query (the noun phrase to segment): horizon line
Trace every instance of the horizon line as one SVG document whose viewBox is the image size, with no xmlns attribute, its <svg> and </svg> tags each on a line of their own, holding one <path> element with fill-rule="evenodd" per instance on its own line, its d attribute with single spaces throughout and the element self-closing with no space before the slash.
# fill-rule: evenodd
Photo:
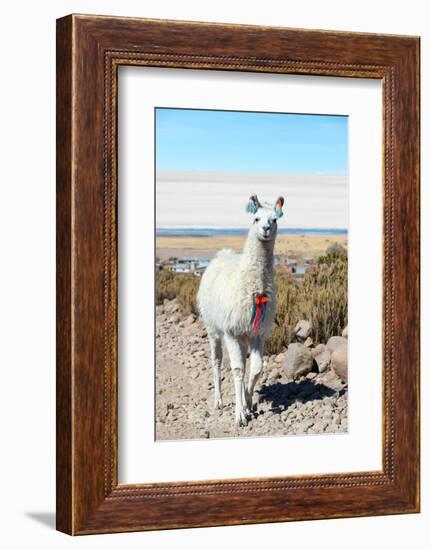
<svg viewBox="0 0 431 550">
<path fill-rule="evenodd" d="M 309 172 L 303 171 L 299 172 L 265 171 L 251 171 L 229 170 L 212 170 L 190 169 L 156 169 L 155 172 L 156 178 L 161 174 L 193 173 L 198 174 L 231 174 L 254 175 L 278 175 L 285 176 L 287 175 L 296 176 L 300 175 L 325 176 L 348 177 L 349 172 Z"/>
<path fill-rule="evenodd" d="M 240 226 L 231 227 L 219 226 L 155 226 L 156 233 L 159 231 L 213 231 L 217 230 L 226 231 L 249 231 L 249 226 L 240 227 Z M 309 231 L 329 233 L 332 232 L 337 233 L 342 232 L 348 233 L 348 228 L 336 228 L 332 227 L 328 228 L 316 227 L 282 227 L 278 228 L 278 232 L 289 231 L 305 232 Z"/>
</svg>

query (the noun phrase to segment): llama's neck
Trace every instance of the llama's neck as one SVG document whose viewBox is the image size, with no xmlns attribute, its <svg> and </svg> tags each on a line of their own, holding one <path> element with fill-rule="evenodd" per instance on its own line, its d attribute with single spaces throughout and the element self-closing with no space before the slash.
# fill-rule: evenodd
<svg viewBox="0 0 431 550">
<path fill-rule="evenodd" d="M 274 240 L 264 242 L 258 239 L 252 230 L 250 230 L 243 249 L 242 262 L 241 266 L 243 273 L 247 273 L 247 279 L 252 287 L 247 290 L 251 293 L 267 293 L 272 291 L 273 282 Z"/>
</svg>

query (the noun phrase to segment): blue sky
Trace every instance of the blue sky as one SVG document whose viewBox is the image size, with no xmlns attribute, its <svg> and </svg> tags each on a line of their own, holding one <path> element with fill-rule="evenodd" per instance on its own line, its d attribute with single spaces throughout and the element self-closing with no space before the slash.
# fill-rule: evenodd
<svg viewBox="0 0 431 550">
<path fill-rule="evenodd" d="M 348 116 L 282 114 L 157 108 L 156 113 L 156 170 L 251 172 L 316 174 L 331 174 L 346 175 L 348 170 Z"/>
</svg>

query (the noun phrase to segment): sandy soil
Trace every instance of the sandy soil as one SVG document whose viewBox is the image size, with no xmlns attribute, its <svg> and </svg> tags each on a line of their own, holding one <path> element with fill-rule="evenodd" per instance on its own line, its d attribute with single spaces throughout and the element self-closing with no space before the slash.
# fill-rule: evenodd
<svg viewBox="0 0 431 550">
<path fill-rule="evenodd" d="M 219 249 L 226 248 L 232 248 L 239 251 L 243 248 L 245 237 L 243 236 L 186 237 L 167 237 L 163 236 L 156 239 L 156 254 L 162 261 L 166 260 L 170 257 L 177 257 L 186 256 L 204 258 L 212 258 Z M 315 257 L 324 253 L 330 244 L 337 243 L 347 247 L 347 235 L 343 234 L 297 234 L 293 235 L 278 235 L 276 240 L 275 251 L 276 254 L 286 254 L 292 257 Z"/>
<path fill-rule="evenodd" d="M 312 373 L 294 382 L 288 380 L 283 372 L 284 353 L 274 356 L 265 356 L 265 369 L 256 387 L 253 398 L 254 407 L 249 415 L 247 427 L 237 428 L 234 422 L 234 394 L 232 378 L 228 360 L 224 353 L 222 373 L 222 393 L 225 407 L 221 410 L 215 409 L 214 403 L 212 375 L 206 333 L 201 323 L 192 316 L 185 319 L 180 317 L 176 299 L 156 307 L 156 439 L 163 440 L 292 435 L 306 434 L 338 433 L 347 431 L 347 397 L 346 388 L 331 370 L 321 374 Z"/>
</svg>

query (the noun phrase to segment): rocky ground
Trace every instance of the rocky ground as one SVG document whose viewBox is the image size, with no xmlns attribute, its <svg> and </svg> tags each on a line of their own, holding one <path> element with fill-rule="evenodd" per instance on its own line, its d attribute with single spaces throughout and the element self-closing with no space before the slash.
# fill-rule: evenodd
<svg viewBox="0 0 431 550">
<path fill-rule="evenodd" d="M 224 352 L 222 372 L 222 391 L 224 407 L 221 411 L 214 408 L 213 385 L 208 343 L 203 325 L 191 315 L 186 318 L 181 317 L 176 299 L 156 307 L 156 439 L 161 440 L 292 435 L 305 434 L 338 433 L 347 431 L 347 387 L 330 368 L 323 373 L 311 372 L 293 381 L 287 378 L 284 367 L 287 351 L 275 356 L 265 356 L 264 372 L 256 386 L 253 398 L 253 410 L 249 415 L 247 427 L 237 428 L 234 421 L 234 388 L 228 358 Z"/>
</svg>

